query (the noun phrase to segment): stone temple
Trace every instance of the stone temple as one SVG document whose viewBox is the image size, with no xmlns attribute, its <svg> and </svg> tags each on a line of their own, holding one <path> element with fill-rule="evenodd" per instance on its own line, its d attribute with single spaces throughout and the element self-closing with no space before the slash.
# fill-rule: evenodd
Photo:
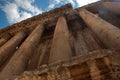
<svg viewBox="0 0 120 80">
<path fill-rule="evenodd" d="M 105 0 L 99 1 L 85 6 L 74 9 L 72 8 L 71 4 L 67 4 L 53 10 L 38 15 L 5 28 L 0 30 L 0 80 L 120 80 L 120 3 L 113 0 L 109 1 Z"/>
</svg>

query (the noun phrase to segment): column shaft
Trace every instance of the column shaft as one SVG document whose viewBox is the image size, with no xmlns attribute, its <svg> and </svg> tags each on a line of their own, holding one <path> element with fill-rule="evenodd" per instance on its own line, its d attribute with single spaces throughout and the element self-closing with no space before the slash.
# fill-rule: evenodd
<svg viewBox="0 0 120 80">
<path fill-rule="evenodd" d="M 6 43 L 6 42 L 12 37 L 8 35 L 7 37 L 0 38 L 0 47 Z"/>
<path fill-rule="evenodd" d="M 25 34 L 22 32 L 17 33 L 13 38 L 12 38 L 1 47 L 0 48 L 0 66 L 1 66 L 3 62 L 4 64 L 4 62 L 9 56 L 13 54 L 16 49 L 16 48 L 22 41 L 25 37 Z"/>
<path fill-rule="evenodd" d="M 92 51 L 101 49 L 95 38 L 93 36 L 90 31 L 91 30 L 87 28 L 83 30 L 83 36 L 89 51 L 90 53 Z"/>
<path fill-rule="evenodd" d="M 0 76 L 0 80 L 3 80 L 9 78 L 14 75 L 17 74 L 15 75 L 22 73 L 25 69 L 29 60 L 29 59 L 32 55 L 36 47 L 36 46 L 39 42 L 44 29 L 43 25 L 40 25 L 35 28 L 35 29 L 28 37 L 23 43 L 20 47 L 15 53 L 14 55 L 9 62 L 1 72 Z"/>
<path fill-rule="evenodd" d="M 52 42 L 51 38 L 50 40 L 48 40 L 44 43 L 46 44 L 42 44 L 44 45 L 41 51 L 42 53 L 39 59 L 38 63 L 38 67 L 41 65 L 48 64 L 49 62 L 50 51 Z M 46 45 L 46 46 L 45 47 L 45 45 Z"/>
<path fill-rule="evenodd" d="M 119 11 L 120 7 L 120 3 L 118 2 L 103 2 L 103 5 L 108 9 L 113 12 L 117 14 L 120 14 L 120 9 Z"/>
<path fill-rule="evenodd" d="M 1 38 L 0 41 L 0 48 L 7 40 L 3 38 Z"/>
<path fill-rule="evenodd" d="M 119 51 L 120 47 L 120 29 L 113 25 L 107 22 L 99 17 L 84 9 L 82 9 L 79 13 L 82 18 L 88 26 L 97 36 L 108 48 L 115 49 L 115 50 L 118 49 Z"/>
<path fill-rule="evenodd" d="M 83 33 L 82 30 L 79 32 L 78 31 L 76 35 L 77 37 L 77 38 L 74 42 L 75 45 L 73 46 L 75 46 L 76 56 L 81 55 L 87 54 L 89 51 L 84 38 L 82 34 Z"/>
<path fill-rule="evenodd" d="M 71 30 L 72 35 L 71 40 L 71 44 L 74 46 L 72 46 L 75 50 L 75 54 L 76 56 L 81 55 L 83 55 L 89 52 L 88 49 L 87 44 L 86 46 L 85 40 L 83 36 L 83 29 L 84 25 L 83 27 L 82 22 L 81 24 L 78 18 L 77 20 L 78 16 L 76 19 L 72 20 L 70 24 L 71 24 L 72 28 L 72 32 Z"/>
<path fill-rule="evenodd" d="M 36 51 L 35 52 L 35 53 L 29 62 L 28 66 L 28 70 L 32 70 L 37 69 L 37 67 L 41 66 L 39 64 L 41 64 L 41 62 L 45 54 L 49 54 L 45 52 L 47 51 L 47 49 L 48 45 L 47 47 L 48 44 L 45 42 L 41 42 L 38 47 Z M 46 61 L 48 61 L 47 59 Z M 46 57 L 45 56 L 45 58 L 46 58 Z M 39 62 L 40 60 L 40 63 Z"/>
<path fill-rule="evenodd" d="M 69 37 L 69 33 L 66 21 L 64 17 L 60 17 L 58 20 L 55 30 L 54 34 L 53 39 L 52 45 L 50 53 L 49 63 L 52 63 L 56 61 L 66 59 L 70 59 L 70 58 L 72 55 L 72 51 L 70 45 Z"/>
</svg>

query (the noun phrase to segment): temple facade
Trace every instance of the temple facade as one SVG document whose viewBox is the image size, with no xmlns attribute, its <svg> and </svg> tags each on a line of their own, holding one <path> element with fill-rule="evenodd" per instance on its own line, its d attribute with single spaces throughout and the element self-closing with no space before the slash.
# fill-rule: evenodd
<svg viewBox="0 0 120 80">
<path fill-rule="evenodd" d="M 12 25 L 0 30 L 0 80 L 120 80 L 120 10 L 119 12 L 120 7 L 120 3 L 110 0 L 112 1 L 100 1 L 81 7 L 74 9 L 72 8 L 71 4 L 67 4 L 60 7 L 33 17 Z"/>
</svg>

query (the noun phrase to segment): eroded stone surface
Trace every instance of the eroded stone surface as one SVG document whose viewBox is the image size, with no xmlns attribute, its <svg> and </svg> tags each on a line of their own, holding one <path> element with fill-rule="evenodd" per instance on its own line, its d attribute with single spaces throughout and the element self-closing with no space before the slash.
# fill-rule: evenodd
<svg viewBox="0 0 120 80">
<path fill-rule="evenodd" d="M 57 63 L 50 65 L 46 66 L 48 65 L 42 67 L 42 66 L 36 71 L 26 71 L 20 76 L 14 77 L 14 80 L 27 80 L 31 79 L 36 80 L 116 80 L 120 78 L 118 73 L 120 72 L 120 70 L 119 72 L 120 67 L 117 66 L 120 66 L 119 61 L 115 63 L 117 64 L 115 66 L 114 59 L 118 60 L 120 57 L 118 59 L 118 55 L 120 56 L 118 53 L 112 52 L 108 50 L 98 50 L 100 51 L 95 51 L 83 56 L 78 56 L 78 58 L 73 58 L 72 60 L 73 62 L 68 61 L 70 60 L 62 61 L 61 61 Z M 88 59 L 84 61 L 85 60 L 80 61 L 79 59 L 86 57 L 88 56 L 89 57 Z M 115 57 L 113 57 L 113 55 L 117 56 L 117 58 Z"/>
</svg>

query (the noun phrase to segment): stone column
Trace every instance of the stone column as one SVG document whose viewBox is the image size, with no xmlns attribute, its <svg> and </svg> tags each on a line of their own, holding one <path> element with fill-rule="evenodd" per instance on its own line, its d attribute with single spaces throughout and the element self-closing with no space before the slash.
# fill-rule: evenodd
<svg viewBox="0 0 120 80">
<path fill-rule="evenodd" d="M 5 38 L 1 38 L 0 41 L 0 48 L 7 40 Z"/>
<path fill-rule="evenodd" d="M 82 18 L 88 26 L 97 36 L 107 47 L 112 49 L 119 50 L 120 50 L 120 29 L 113 25 L 109 23 L 97 16 L 93 14 L 85 9 L 81 9 L 79 13 Z"/>
<path fill-rule="evenodd" d="M 75 51 L 75 54 L 76 56 L 81 55 L 87 54 L 89 52 L 88 49 L 88 48 L 85 41 L 83 34 L 83 30 L 85 26 L 83 26 L 79 18 L 79 16 L 71 15 L 73 16 L 69 16 L 68 19 L 69 21 L 69 18 L 74 17 L 75 17 L 75 18 L 71 20 L 70 25 L 72 29 L 71 32 L 72 33 L 71 37 L 70 41 L 71 40 L 72 47 Z"/>
<path fill-rule="evenodd" d="M 90 73 L 92 80 L 101 80 L 101 76 L 100 71 L 97 66 L 96 64 L 96 60 L 91 60 L 86 63 L 89 65 L 90 69 Z"/>
<path fill-rule="evenodd" d="M 9 56 L 13 54 L 16 49 L 17 45 L 18 47 L 19 45 L 23 40 L 25 37 L 25 36 L 24 32 L 20 32 L 18 33 L 12 38 L 1 47 L 0 48 L 0 66 L 1 66 L 3 62 L 4 64 L 4 62 Z"/>
<path fill-rule="evenodd" d="M 76 36 L 77 36 L 76 40 L 74 42 L 75 45 L 73 46 L 75 46 L 76 56 L 81 55 L 87 54 L 89 51 L 86 43 L 83 35 L 83 31 L 82 30 L 78 32 L 77 32 Z"/>
<path fill-rule="evenodd" d="M 33 53 L 36 48 L 36 47 L 39 42 L 44 29 L 44 26 L 42 25 L 38 25 L 35 29 L 28 37 L 23 43 L 20 47 L 15 53 L 9 62 L 1 72 L 0 75 L 0 80 L 4 80 L 13 76 L 13 75 L 17 75 L 23 72 L 25 69 L 27 65 L 29 58 L 31 57 Z"/>
<path fill-rule="evenodd" d="M 105 7 L 111 11 L 117 14 L 120 14 L 120 9 L 119 11 L 120 7 L 120 2 L 102 2 Z"/>
<path fill-rule="evenodd" d="M 69 38 L 69 34 L 68 27 L 66 21 L 66 20 L 63 16 L 59 18 L 56 26 L 53 38 L 53 40 L 50 53 L 49 63 L 53 63 L 57 61 L 66 59 L 70 59 L 72 55 L 72 51 L 70 45 Z"/>
<path fill-rule="evenodd" d="M 8 41 L 11 37 L 12 36 L 8 34 L 7 33 L 4 37 L 0 38 L 0 47 Z M 6 37 L 6 35 L 7 35 L 7 36 Z"/>
<path fill-rule="evenodd" d="M 93 38 L 94 34 L 93 36 L 92 33 L 89 28 L 87 28 L 83 30 L 83 36 L 85 41 L 88 48 L 88 52 L 91 52 L 92 51 L 101 49 L 100 45 L 98 44 L 97 39 L 96 40 L 94 36 Z"/>
</svg>

